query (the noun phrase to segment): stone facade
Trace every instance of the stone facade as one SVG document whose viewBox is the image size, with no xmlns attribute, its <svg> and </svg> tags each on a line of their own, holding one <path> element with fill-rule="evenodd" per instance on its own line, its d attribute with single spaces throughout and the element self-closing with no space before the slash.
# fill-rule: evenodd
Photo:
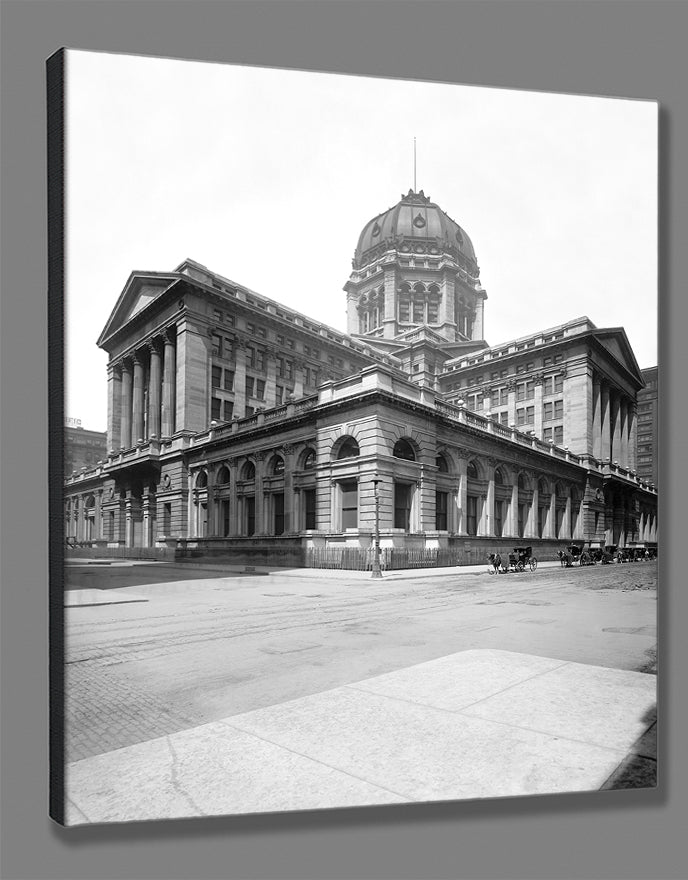
<svg viewBox="0 0 688 880">
<path fill-rule="evenodd" d="M 572 541 L 624 545 L 656 541 L 656 492 L 636 475 L 636 396 L 644 383 L 622 328 L 599 329 L 586 318 L 492 348 L 483 341 L 485 297 L 472 244 L 466 233 L 423 194 L 408 193 L 395 208 L 369 222 L 361 233 L 347 290 L 349 335 L 336 331 L 187 260 L 171 273 L 132 273 L 98 342 L 109 354 L 107 458 L 95 468 L 66 479 L 66 533 L 69 543 L 105 553 L 219 557 L 228 560 L 296 564 L 367 559 L 377 535 L 382 549 L 459 562 L 481 561 L 487 552 L 530 543 L 544 559 Z"/>
</svg>

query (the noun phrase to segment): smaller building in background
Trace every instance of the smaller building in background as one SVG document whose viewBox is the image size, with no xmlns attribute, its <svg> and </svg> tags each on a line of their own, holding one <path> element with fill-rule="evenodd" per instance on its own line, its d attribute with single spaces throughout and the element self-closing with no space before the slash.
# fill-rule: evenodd
<svg viewBox="0 0 688 880">
<path fill-rule="evenodd" d="M 65 475 L 69 477 L 85 468 L 90 469 L 107 458 L 107 433 L 89 430 L 82 427 L 80 419 L 68 418 L 65 421 L 64 454 L 64 463 Z"/>
<path fill-rule="evenodd" d="M 638 391 L 637 400 L 638 423 L 637 430 L 637 472 L 639 477 L 656 486 L 658 482 L 658 446 L 657 442 L 658 432 L 658 366 L 641 370 L 646 386 Z"/>
</svg>

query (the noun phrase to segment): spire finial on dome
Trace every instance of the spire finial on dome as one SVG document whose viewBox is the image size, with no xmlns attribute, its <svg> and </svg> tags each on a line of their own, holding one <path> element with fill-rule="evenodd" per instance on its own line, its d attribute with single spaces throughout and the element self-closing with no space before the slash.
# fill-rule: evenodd
<svg viewBox="0 0 688 880">
<path fill-rule="evenodd" d="M 413 188 L 415 193 L 417 191 L 416 174 L 417 170 L 416 155 L 416 138 L 415 135 L 413 139 L 414 147 L 414 186 Z"/>
</svg>

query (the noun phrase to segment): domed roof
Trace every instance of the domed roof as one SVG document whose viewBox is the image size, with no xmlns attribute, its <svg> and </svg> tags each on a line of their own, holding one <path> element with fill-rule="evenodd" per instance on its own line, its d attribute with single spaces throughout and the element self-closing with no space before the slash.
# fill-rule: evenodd
<svg viewBox="0 0 688 880">
<path fill-rule="evenodd" d="M 364 261 L 364 256 L 383 242 L 408 240 L 433 241 L 441 245 L 444 249 L 457 250 L 474 262 L 476 258 L 472 243 L 466 232 L 421 190 L 417 193 L 411 189 L 396 205 L 369 221 L 360 234 L 354 257 L 354 265 L 361 265 Z"/>
</svg>

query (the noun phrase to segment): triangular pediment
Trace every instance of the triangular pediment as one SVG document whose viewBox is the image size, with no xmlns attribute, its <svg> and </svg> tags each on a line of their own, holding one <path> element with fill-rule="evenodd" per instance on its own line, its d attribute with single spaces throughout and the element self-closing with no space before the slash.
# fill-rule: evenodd
<svg viewBox="0 0 688 880">
<path fill-rule="evenodd" d="M 638 364 L 626 334 L 622 327 L 617 328 L 606 328 L 593 331 L 593 336 L 612 356 L 618 362 L 636 379 L 640 388 L 645 384 Z"/>
<path fill-rule="evenodd" d="M 179 275 L 170 273 L 138 273 L 134 272 L 129 278 L 98 340 L 98 346 L 123 327 L 133 318 L 145 309 L 160 296 L 174 283 L 178 280 Z"/>
</svg>

